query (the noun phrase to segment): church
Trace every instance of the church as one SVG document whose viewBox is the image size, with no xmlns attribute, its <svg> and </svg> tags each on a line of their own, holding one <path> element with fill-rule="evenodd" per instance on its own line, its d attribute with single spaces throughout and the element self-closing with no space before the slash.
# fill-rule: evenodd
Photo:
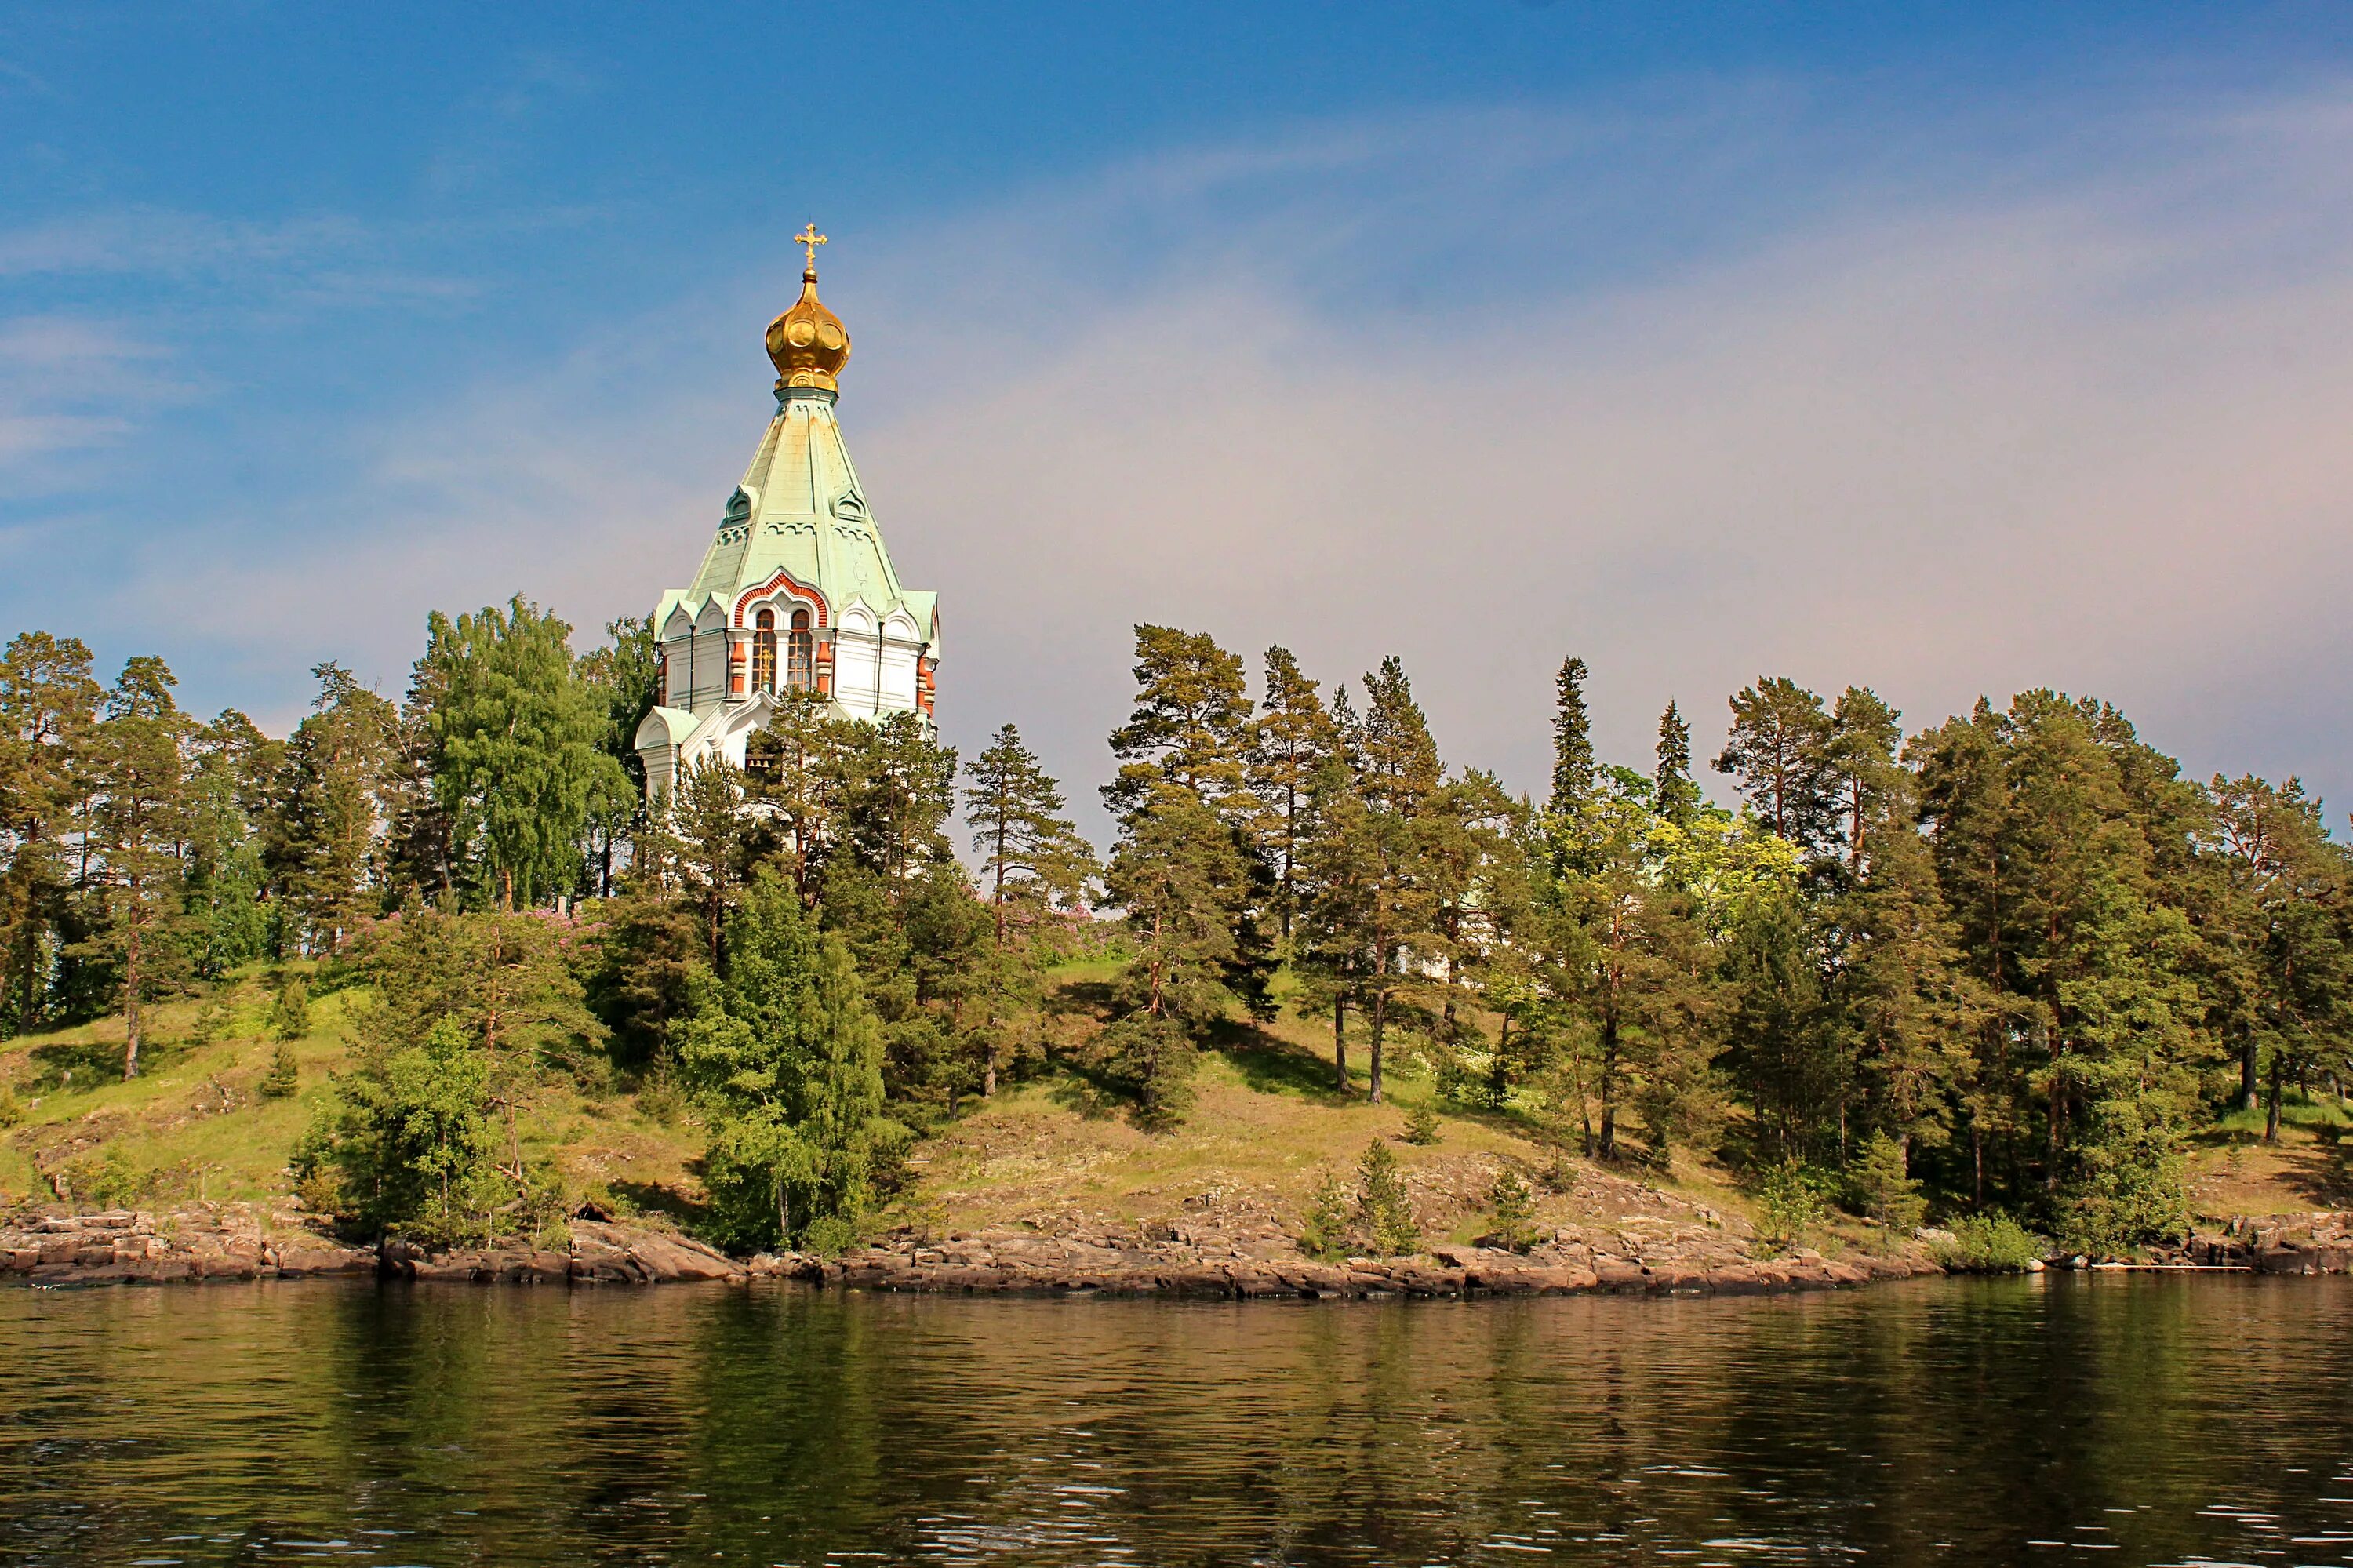
<svg viewBox="0 0 2353 1568">
<path fill-rule="evenodd" d="M 777 373 L 775 415 L 720 518 L 690 587 L 664 590 L 651 618 L 659 652 L 659 699 L 634 736 L 650 794 L 666 793 L 684 768 L 712 756 L 744 767 L 748 741 L 794 691 L 814 691 L 836 715 L 869 720 L 912 710 L 931 724 L 939 648 L 936 593 L 902 588 L 844 444 L 836 413 L 840 373 L 851 352 L 846 328 L 818 299 L 816 247 L 828 241 L 811 224 L 796 239 L 807 253 L 800 297 L 767 327 L 765 344 Z"/>
</svg>

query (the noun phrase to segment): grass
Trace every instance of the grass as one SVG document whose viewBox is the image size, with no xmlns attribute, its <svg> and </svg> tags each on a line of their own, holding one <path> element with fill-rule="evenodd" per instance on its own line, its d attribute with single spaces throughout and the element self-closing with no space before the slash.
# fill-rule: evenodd
<svg viewBox="0 0 2353 1568">
<path fill-rule="evenodd" d="M 369 1000 L 364 987 L 313 993 L 307 1034 L 288 1043 L 301 1073 L 296 1095 L 269 1099 L 259 1092 L 279 1043 L 263 1027 L 278 972 L 258 967 L 212 989 L 207 996 L 165 1003 L 149 1010 L 139 1078 L 122 1080 L 123 1023 L 118 1017 L 0 1043 L 0 1085 L 11 1089 L 21 1118 L 0 1135 L 0 1203 L 52 1196 L 47 1173 L 74 1160 L 119 1150 L 153 1202 L 253 1199 L 285 1194 L 290 1152 L 331 1093 L 330 1077 L 346 1060 L 352 1012 Z M 567 1086 L 540 1092 L 521 1120 L 527 1150 L 553 1156 L 573 1186 L 628 1206 L 681 1212 L 700 1199 L 700 1187 L 688 1167 L 701 1147 L 695 1128 L 658 1122 L 625 1094 L 593 1102 Z M 207 1001 L 225 1007 L 215 1040 L 195 1042 L 199 1012 Z"/>
<path fill-rule="evenodd" d="M 1351 1092 L 1335 1088 L 1328 1015 L 1302 1016 L 1286 1008 L 1271 1022 L 1229 1022 L 1202 1063 L 1194 1107 L 1173 1130 L 1140 1130 L 1113 1086 L 1066 1067 L 1013 1084 L 923 1142 L 884 1221 L 937 1232 L 1017 1228 L 1085 1232 L 1178 1224 L 1209 1208 L 1236 1227 L 1295 1231 L 1309 1192 L 1327 1171 L 1350 1183 L 1367 1142 L 1386 1138 L 1414 1186 L 1430 1241 L 1468 1240 L 1485 1231 L 1493 1176 L 1508 1165 L 1538 1192 L 1538 1224 L 1608 1224 L 1635 1216 L 1692 1218 L 1696 1208 L 1752 1219 L 1753 1198 L 1716 1162 L 1679 1152 L 1671 1171 L 1598 1166 L 1574 1157 L 1574 1139 L 1524 1110 L 1471 1110 L 1451 1104 L 1402 1055 L 1391 1060 L 1386 1107 L 1365 1102 L 1366 1047 L 1350 1040 Z M 288 1192 L 287 1160 L 346 1058 L 353 1011 L 369 1003 L 364 987 L 314 992 L 308 1033 L 289 1044 L 301 1070 L 297 1095 L 270 1100 L 259 1092 L 277 1046 L 264 1024 L 283 971 L 261 966 L 197 997 L 152 1009 L 139 1079 L 121 1081 L 122 1022 L 118 1017 L 0 1043 L 0 1080 L 20 1117 L 0 1131 L 0 1202 L 51 1196 L 47 1171 L 116 1150 L 153 1202 L 265 1198 Z M 702 1195 L 693 1170 L 702 1135 L 691 1118 L 625 1091 L 593 1099 L 561 1085 L 541 1091 L 522 1119 L 527 1150 L 554 1159 L 572 1189 L 611 1206 L 691 1217 Z M 2289 1097 L 2278 1143 L 2262 1142 L 2262 1112 L 2233 1112 L 2202 1136 L 2189 1162 L 2193 1211 L 2201 1215 L 2270 1214 L 2353 1204 L 2353 1118 L 2327 1097 Z M 1118 964 L 1095 958 L 1061 966 L 1052 1012 L 1076 1033 L 1101 1006 Z M 1833 1214 L 1805 1239 L 1825 1252 L 1887 1245 L 1886 1233 Z M 1420 1105 L 1438 1113 L 1440 1141 L 1423 1148 L 1402 1142 L 1408 1111 Z M 195 1039 L 208 1002 L 216 1037 Z"/>
</svg>

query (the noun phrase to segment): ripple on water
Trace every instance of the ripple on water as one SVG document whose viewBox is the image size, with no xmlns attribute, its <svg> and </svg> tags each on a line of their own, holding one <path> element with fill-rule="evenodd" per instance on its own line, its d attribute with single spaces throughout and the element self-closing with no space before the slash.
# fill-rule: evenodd
<svg viewBox="0 0 2353 1568">
<path fill-rule="evenodd" d="M 0 1563 L 1418 1563 L 2084 1560 L 2140 1563 L 2353 1562 L 2353 1281 L 2208 1278 L 1941 1282 L 1792 1298 L 1297 1305 L 897 1298 L 775 1291 L 556 1292 L 284 1283 L 188 1289 L 0 1295 Z"/>
</svg>

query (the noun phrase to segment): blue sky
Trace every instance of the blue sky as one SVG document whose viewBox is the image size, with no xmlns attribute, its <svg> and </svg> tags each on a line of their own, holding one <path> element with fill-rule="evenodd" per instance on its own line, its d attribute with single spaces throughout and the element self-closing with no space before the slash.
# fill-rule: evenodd
<svg viewBox="0 0 2353 1568">
<path fill-rule="evenodd" d="M 426 613 L 531 592 L 589 630 L 685 577 L 767 414 L 759 329 L 790 296 L 801 221 L 827 229 L 826 294 L 858 340 L 842 418 L 903 578 L 944 594 L 943 723 L 965 746 L 1013 719 L 1082 794 L 1108 770 L 1100 737 L 1121 716 L 1130 621 L 1174 620 L 1252 652 L 1281 639 L 1328 679 L 1403 654 L 1450 755 L 1540 782 L 1549 672 L 1572 649 L 1594 664 L 1604 747 L 1638 760 L 1671 694 L 1712 741 L 1726 692 L 1763 673 L 1879 686 L 1917 724 L 2033 683 L 2110 695 L 2194 770 L 2296 771 L 2353 805 L 2344 542 L 2353 519 L 2353 12 L 2339 6 L 1599 6 L 1470 3 L 1444 6 L 651 8 L 16 5 L 0 24 L 0 622 L 83 635 L 107 662 L 162 652 L 201 711 L 234 703 L 281 729 L 301 709 L 310 663 L 332 656 L 397 692 Z"/>
</svg>

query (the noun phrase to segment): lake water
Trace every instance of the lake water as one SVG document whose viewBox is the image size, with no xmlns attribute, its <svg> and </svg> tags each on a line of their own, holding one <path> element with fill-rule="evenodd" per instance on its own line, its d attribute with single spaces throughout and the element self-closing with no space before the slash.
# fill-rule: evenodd
<svg viewBox="0 0 2353 1568">
<path fill-rule="evenodd" d="M 2047 1277 L 2038 1280 L 1932 1281 L 1794 1298 L 1240 1305 L 865 1297 L 797 1290 L 396 1287 L 314 1282 L 64 1292 L 0 1289 L 0 1562 L 11 1563 L 2345 1563 L 2353 1558 L 2353 1279 Z"/>
</svg>

